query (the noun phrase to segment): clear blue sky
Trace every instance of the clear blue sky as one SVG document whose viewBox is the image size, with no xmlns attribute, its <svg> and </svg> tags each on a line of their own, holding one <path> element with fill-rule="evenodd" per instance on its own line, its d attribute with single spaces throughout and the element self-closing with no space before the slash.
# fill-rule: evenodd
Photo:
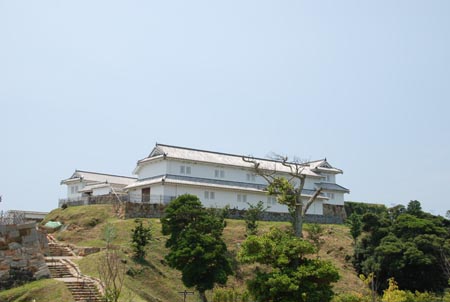
<svg viewBox="0 0 450 302">
<path fill-rule="evenodd" d="M 0 1 L 0 194 L 4 196 L 0 209 L 51 210 L 57 206 L 58 198 L 65 196 L 65 188 L 58 183 L 78 169 L 130 175 L 137 160 L 146 157 L 156 142 L 225 152 L 263 156 L 273 152 L 309 159 L 326 158 L 345 172 L 337 181 L 351 190 L 347 200 L 392 204 L 406 204 L 413 199 L 420 200 L 424 209 L 442 215 L 449 208 L 450 163 L 450 1 L 390 1 L 141 1 Z"/>
</svg>

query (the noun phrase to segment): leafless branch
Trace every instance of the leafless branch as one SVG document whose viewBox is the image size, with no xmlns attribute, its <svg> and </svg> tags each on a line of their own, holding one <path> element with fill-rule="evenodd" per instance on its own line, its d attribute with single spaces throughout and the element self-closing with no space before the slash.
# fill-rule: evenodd
<svg viewBox="0 0 450 302">
<path fill-rule="evenodd" d="M 312 204 L 320 194 L 322 190 L 322 188 L 318 188 L 315 192 L 309 199 L 306 203 L 302 210 L 302 215 L 304 215 Z"/>
<path fill-rule="evenodd" d="M 269 183 L 271 183 L 275 178 L 276 170 L 273 171 L 269 171 L 261 168 L 261 163 L 257 161 L 257 160 L 250 156 L 242 156 L 242 160 L 245 162 L 253 164 L 253 168 L 255 171 L 255 173 L 262 177 Z"/>
</svg>

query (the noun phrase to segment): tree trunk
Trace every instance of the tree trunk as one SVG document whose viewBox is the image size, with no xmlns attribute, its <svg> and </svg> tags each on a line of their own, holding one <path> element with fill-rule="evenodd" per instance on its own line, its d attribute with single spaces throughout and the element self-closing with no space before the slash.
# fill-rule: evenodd
<svg viewBox="0 0 450 302">
<path fill-rule="evenodd" d="M 302 204 L 297 203 L 295 207 L 294 220 L 294 228 L 295 236 L 299 238 L 301 238 L 303 237 L 302 232 Z"/>
<path fill-rule="evenodd" d="M 208 302 L 204 291 L 199 291 L 200 300 L 203 302 Z"/>
</svg>

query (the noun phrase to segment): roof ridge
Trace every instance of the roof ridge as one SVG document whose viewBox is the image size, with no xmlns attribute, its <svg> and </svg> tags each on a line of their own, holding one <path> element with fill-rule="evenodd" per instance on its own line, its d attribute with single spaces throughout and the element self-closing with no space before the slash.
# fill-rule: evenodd
<svg viewBox="0 0 450 302">
<path fill-rule="evenodd" d="M 231 156 L 243 158 L 241 157 L 251 157 L 256 160 L 260 160 L 273 162 L 282 163 L 282 161 L 281 160 L 277 160 L 266 158 L 254 157 L 250 155 L 241 155 L 230 153 L 221 152 L 206 150 L 179 146 L 171 145 L 156 143 L 155 149 L 157 146 L 168 147 L 182 149 L 186 150 L 203 152 L 215 154 Z M 323 161 L 323 159 L 319 159 L 321 160 L 309 161 L 302 163 L 298 163 L 301 164 L 307 164 L 315 162 Z M 288 163 L 294 163 L 289 161 Z"/>
<path fill-rule="evenodd" d="M 137 179 L 136 177 L 128 176 L 126 176 L 114 174 L 103 173 L 90 171 L 82 170 L 80 170 L 76 169 L 75 172 L 80 172 L 96 174 L 101 175 L 117 177 L 120 177 L 133 179 Z"/>
</svg>

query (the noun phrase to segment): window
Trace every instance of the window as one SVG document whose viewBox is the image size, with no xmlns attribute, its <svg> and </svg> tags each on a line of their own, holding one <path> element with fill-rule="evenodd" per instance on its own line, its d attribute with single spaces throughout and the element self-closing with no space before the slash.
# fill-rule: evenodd
<svg viewBox="0 0 450 302">
<path fill-rule="evenodd" d="M 247 181 L 255 182 L 256 177 L 255 174 L 249 173 L 247 173 Z"/>
<path fill-rule="evenodd" d="M 205 191 L 204 194 L 205 199 L 211 199 L 211 200 L 215 199 L 215 192 L 211 191 Z"/>
<path fill-rule="evenodd" d="M 215 178 L 224 178 L 225 176 L 225 172 L 224 170 L 216 169 L 215 172 Z"/>
<path fill-rule="evenodd" d="M 180 174 L 184 174 L 189 175 L 191 174 L 191 168 L 192 167 L 188 166 L 181 165 L 180 168 Z"/>
<path fill-rule="evenodd" d="M 238 194 L 237 197 L 237 201 L 240 202 L 246 203 L 247 201 L 247 195 L 243 194 Z"/>
<path fill-rule="evenodd" d="M 327 182 L 330 182 L 331 180 L 331 179 L 330 175 L 324 175 L 323 180 Z"/>
<path fill-rule="evenodd" d="M 330 199 L 334 199 L 334 193 L 325 193 L 326 196 Z"/>
<path fill-rule="evenodd" d="M 272 196 L 268 196 L 267 199 L 267 205 L 273 205 L 277 203 L 277 201 L 276 197 Z"/>
</svg>

